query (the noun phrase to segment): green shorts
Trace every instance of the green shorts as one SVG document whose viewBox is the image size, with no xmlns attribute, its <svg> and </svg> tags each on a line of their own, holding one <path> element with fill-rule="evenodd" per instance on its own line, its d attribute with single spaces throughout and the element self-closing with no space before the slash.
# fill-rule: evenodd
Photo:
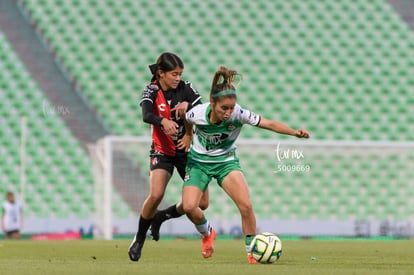
<svg viewBox="0 0 414 275">
<path fill-rule="evenodd" d="M 183 186 L 195 186 L 199 188 L 204 192 L 207 188 L 212 178 L 216 179 L 219 186 L 221 187 L 222 182 L 225 177 L 232 171 L 237 170 L 241 170 L 240 164 L 237 158 L 233 160 L 225 162 L 213 163 L 207 163 L 201 162 L 188 158 L 187 163 L 186 169 L 186 173 Z"/>
</svg>

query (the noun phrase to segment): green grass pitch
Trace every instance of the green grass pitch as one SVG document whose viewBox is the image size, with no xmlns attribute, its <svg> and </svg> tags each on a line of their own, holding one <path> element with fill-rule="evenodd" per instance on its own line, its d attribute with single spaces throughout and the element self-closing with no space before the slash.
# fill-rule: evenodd
<svg viewBox="0 0 414 275">
<path fill-rule="evenodd" d="M 149 239 L 145 244 L 142 257 L 139 262 L 131 262 L 127 255 L 129 240 L 97 241 L 91 240 L 67 241 L 32 241 L 28 240 L 12 241 L 0 240 L 0 274 L 4 275 L 13 274 L 56 274 L 60 275 L 67 274 L 168 274 L 185 275 L 212 274 L 216 275 L 227 274 L 331 274 L 414 274 L 414 242 L 410 240 L 379 241 L 367 240 L 283 240 L 283 254 L 279 261 L 273 264 L 267 264 L 249 265 L 245 256 L 243 240 L 228 240 L 218 239 L 215 243 L 215 252 L 212 258 L 203 259 L 200 252 L 201 240 L 165 240 L 161 239 L 158 243 Z"/>
</svg>

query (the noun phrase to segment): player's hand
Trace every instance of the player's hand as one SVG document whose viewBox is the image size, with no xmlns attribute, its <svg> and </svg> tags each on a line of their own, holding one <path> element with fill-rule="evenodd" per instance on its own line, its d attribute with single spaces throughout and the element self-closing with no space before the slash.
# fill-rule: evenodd
<svg viewBox="0 0 414 275">
<path fill-rule="evenodd" d="M 310 136 L 306 129 L 300 128 L 302 129 L 300 129 L 295 132 L 295 136 L 299 138 L 309 138 Z"/>
<path fill-rule="evenodd" d="M 179 139 L 177 142 L 177 149 L 184 150 L 186 152 L 188 152 L 189 151 L 192 139 L 192 134 L 191 136 L 187 135 L 184 135 L 183 138 Z"/>
<path fill-rule="evenodd" d="M 177 136 L 178 134 L 178 129 L 179 127 L 177 123 L 171 120 L 164 118 L 163 118 L 161 122 L 162 127 L 164 131 L 167 135 L 173 136 Z"/>
<path fill-rule="evenodd" d="M 178 119 L 179 118 L 184 118 L 188 107 L 188 102 L 184 102 L 186 101 L 178 103 L 172 110 L 171 108 L 171 112 L 175 111 L 175 117 L 177 121 Z"/>
</svg>

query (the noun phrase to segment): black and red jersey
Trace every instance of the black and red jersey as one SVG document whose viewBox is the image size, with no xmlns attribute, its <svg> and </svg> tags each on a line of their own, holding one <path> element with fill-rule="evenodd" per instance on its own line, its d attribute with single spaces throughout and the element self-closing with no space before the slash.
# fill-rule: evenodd
<svg viewBox="0 0 414 275">
<path fill-rule="evenodd" d="M 158 82 L 153 82 L 146 86 L 142 94 L 140 104 L 142 108 L 143 116 L 144 121 L 151 124 L 152 140 L 153 149 L 170 156 L 175 156 L 176 152 L 176 143 L 178 139 L 182 138 L 185 132 L 184 126 L 184 122 L 180 117 L 177 121 L 175 118 L 175 112 L 170 111 L 179 103 L 184 101 L 189 103 L 189 109 L 193 106 L 201 103 L 201 97 L 197 91 L 193 88 L 191 83 L 186 81 L 180 81 L 176 89 L 165 91 L 162 90 Z M 162 118 L 171 119 L 179 125 L 178 132 L 178 136 L 174 138 L 164 133 L 160 123 Z"/>
</svg>

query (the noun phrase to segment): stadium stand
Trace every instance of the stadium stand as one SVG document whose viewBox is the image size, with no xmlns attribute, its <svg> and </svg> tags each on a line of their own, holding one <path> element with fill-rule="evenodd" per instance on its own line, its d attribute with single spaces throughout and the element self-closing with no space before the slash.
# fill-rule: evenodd
<svg viewBox="0 0 414 275">
<path fill-rule="evenodd" d="M 143 86 L 150 78 L 147 68 L 162 51 L 173 51 L 182 56 L 186 64 L 185 77 L 193 82 L 206 100 L 212 75 L 220 63 L 242 72 L 244 79 L 239 87 L 239 100 L 242 105 L 269 118 L 283 121 L 295 127 L 307 127 L 315 140 L 409 141 L 414 139 L 413 95 L 414 79 L 414 34 L 385 0 L 319 1 L 142 1 L 76 1 L 24 0 L 22 8 L 86 97 L 109 126 L 113 134 L 143 136 L 148 135 L 148 128 L 142 124 L 137 104 Z M 374 155 L 311 155 L 312 173 L 306 175 L 282 173 L 275 178 L 273 174 L 275 160 L 264 156 L 261 162 L 241 154 L 254 197 L 268 203 L 277 202 L 280 212 L 273 207 L 257 209 L 259 217 L 290 218 L 363 218 L 368 216 L 380 219 L 409 215 L 412 200 L 407 197 L 412 193 L 400 194 L 395 191 L 406 188 L 406 179 L 413 178 L 411 174 L 399 174 L 389 166 L 407 165 L 413 158 L 396 159 Z M 273 139 L 273 134 L 246 126 L 242 137 Z M 229 217 L 237 215 L 236 209 L 227 206 L 222 208 L 212 206 L 212 211 L 219 216 L 225 214 Z M 168 198 L 175 201 L 180 191 L 180 184 L 170 184 Z M 227 201 L 220 190 L 212 188 L 212 195 L 219 201 Z M 391 200 L 386 195 L 394 194 Z"/>
<path fill-rule="evenodd" d="M 26 166 L 27 180 L 26 208 L 25 213 L 28 217 L 34 216 L 47 217 L 53 216 L 64 217 L 72 215 L 81 216 L 88 216 L 92 208 L 92 199 L 89 192 L 94 181 L 89 167 L 91 164 L 89 158 L 80 147 L 78 142 L 71 134 L 61 120 L 55 107 L 50 104 L 28 74 L 23 65 L 13 51 L 12 47 L 0 31 L 0 109 L 2 113 L 2 128 L 1 147 L 2 155 L 0 166 L 2 178 L 2 194 L 9 188 L 18 186 L 20 182 L 20 157 L 21 117 L 27 117 L 27 143 L 26 148 L 27 162 Z M 72 189 L 77 185 L 81 187 L 82 192 L 77 192 L 78 196 L 73 196 Z M 59 194 L 69 196 L 68 198 L 59 197 Z"/>
<path fill-rule="evenodd" d="M 50 103 L 39 89 L 19 59 L 15 54 L 10 44 L 0 31 L 0 87 L 2 123 L 4 130 L 1 137 L 1 145 L 2 157 L 0 161 L 0 167 L 2 178 L 1 193 L 5 193 L 11 187 L 19 190 L 20 176 L 21 117 L 26 117 L 27 121 L 26 168 L 27 184 L 25 198 L 25 216 L 30 217 L 89 217 L 93 210 L 93 177 L 91 167 L 91 161 L 86 153 L 81 147 L 78 141 L 67 128 L 59 116 L 66 110 Z M 126 210 L 131 211 L 123 201 L 114 193 L 116 203 L 115 208 L 120 213 L 127 214 Z"/>
<path fill-rule="evenodd" d="M 355 140 L 412 140 L 414 131 L 384 132 L 379 125 L 395 121 L 396 114 L 409 113 L 408 105 L 399 104 L 398 109 L 392 102 L 412 100 L 408 92 L 414 83 L 413 74 L 408 71 L 414 64 L 413 56 L 406 53 L 413 48 L 413 35 L 409 28 L 384 0 L 334 2 L 330 1 L 307 2 L 299 1 L 260 1 L 256 3 L 245 1 L 216 3 L 212 1 L 194 2 L 126 1 L 80 2 L 25 0 L 25 6 L 38 27 L 69 71 L 77 80 L 83 91 L 109 124 L 115 134 L 123 135 L 127 134 L 140 135 L 146 134 L 145 127 L 136 127 L 137 99 L 143 86 L 149 78 L 146 68 L 164 50 L 171 49 L 182 54 L 187 66 L 185 76 L 194 82 L 206 99 L 210 78 L 219 63 L 237 68 L 246 77 L 240 88 L 241 103 L 249 108 L 272 118 L 287 121 L 291 124 L 309 126 L 316 139 Z M 147 15 L 156 10 L 170 11 L 164 19 L 163 28 L 154 27 L 155 19 Z M 246 129 L 244 137 L 272 138 L 271 133 Z M 412 122 L 412 117 L 399 118 L 395 127 L 401 129 Z M 360 118 L 356 111 L 366 112 L 362 131 L 354 128 L 360 125 Z M 176 39 L 177 33 L 189 34 L 191 38 Z M 301 106 L 301 111 L 297 114 L 291 112 L 293 106 Z M 168 29 L 168 25 L 176 26 L 175 32 Z M 253 22 L 246 19 L 256 17 Z"/>
</svg>

